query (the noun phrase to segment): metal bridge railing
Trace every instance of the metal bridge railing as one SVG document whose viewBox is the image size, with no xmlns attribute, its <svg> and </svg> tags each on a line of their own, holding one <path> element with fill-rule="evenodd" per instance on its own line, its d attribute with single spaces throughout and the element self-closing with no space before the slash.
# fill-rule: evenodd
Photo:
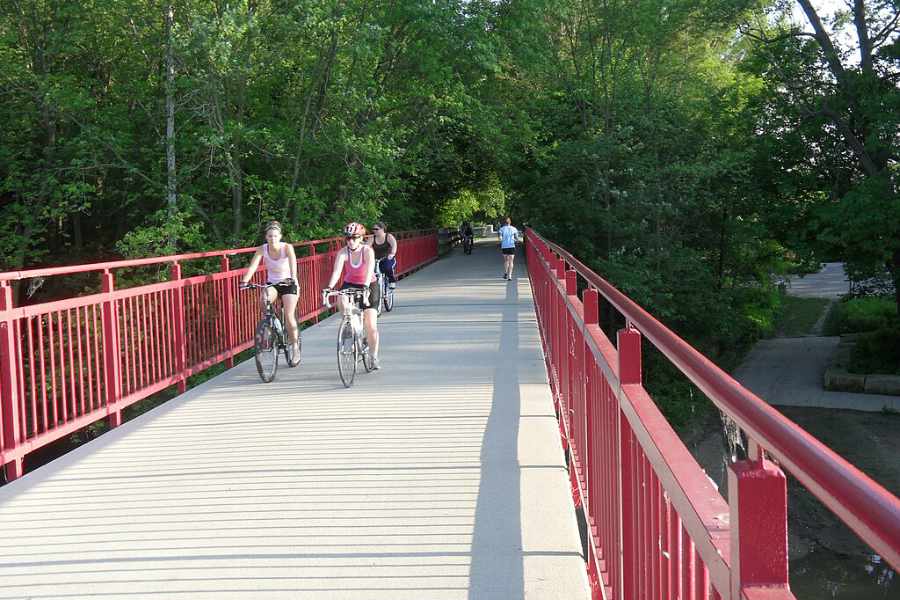
<svg viewBox="0 0 900 600">
<path fill-rule="evenodd" d="M 793 600 L 788 583 L 787 516 L 785 468 L 895 569 L 900 569 L 900 500 L 745 388 L 564 249 L 528 229 L 526 240 L 528 267 L 563 443 L 569 452 L 572 489 L 576 505 L 582 506 L 588 523 L 588 569 L 595 598 L 628 600 L 661 599 Z M 749 441 L 749 459 L 730 464 L 727 504 L 669 425 L 643 387 L 641 373 L 641 341 L 643 336 L 742 429 Z M 614 346 L 599 326 L 599 302 L 608 302 L 627 320 Z"/>
<path fill-rule="evenodd" d="M 96 421 L 107 418 L 113 427 L 121 422 L 121 409 L 174 384 L 183 392 L 187 378 L 225 360 L 232 367 L 234 355 L 252 346 L 259 309 L 256 294 L 238 291 L 238 282 L 247 269 L 232 269 L 230 257 L 252 253 L 256 248 L 239 249 L 0 273 L 0 459 L 9 480 L 21 476 L 23 456 Z M 330 277 L 334 256 L 344 244 L 339 237 L 296 244 L 300 293 L 298 305 L 299 321 L 315 320 L 323 313 L 318 294 Z M 99 271 L 103 288 L 100 293 L 14 308 L 11 281 Z M 437 236 L 433 230 L 398 232 L 398 275 L 405 274 L 437 259 Z M 114 270 L 169 263 L 169 281 L 116 290 Z M 182 266 L 191 261 L 219 258 L 219 272 L 183 277 Z M 264 277 L 264 265 L 254 277 L 259 283 Z"/>
</svg>

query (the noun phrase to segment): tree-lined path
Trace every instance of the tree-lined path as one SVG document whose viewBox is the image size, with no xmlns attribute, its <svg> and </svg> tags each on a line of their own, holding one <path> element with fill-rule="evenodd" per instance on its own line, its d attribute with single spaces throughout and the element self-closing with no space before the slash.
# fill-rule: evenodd
<svg viewBox="0 0 900 600">
<path fill-rule="evenodd" d="M 587 579 L 528 280 L 522 268 L 512 283 L 500 279 L 500 259 L 494 247 L 481 246 L 471 256 L 453 255 L 401 282 L 396 310 L 380 319 L 382 371 L 358 376 L 354 388 L 344 389 L 337 375 L 334 345 L 337 323 L 334 317 L 304 331 L 303 364 L 297 369 L 281 369 L 274 384 L 260 383 L 251 360 L 0 489 L 0 527 L 4 532 L 0 562 L 0 598 L 270 598 L 447 599 L 588 598 Z"/>
</svg>

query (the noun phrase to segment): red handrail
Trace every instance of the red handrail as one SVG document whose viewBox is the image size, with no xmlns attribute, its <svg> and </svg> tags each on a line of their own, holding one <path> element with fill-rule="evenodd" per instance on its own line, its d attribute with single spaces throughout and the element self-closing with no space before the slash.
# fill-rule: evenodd
<svg viewBox="0 0 900 600">
<path fill-rule="evenodd" d="M 748 436 L 789 471 L 890 564 L 900 571 L 900 500 L 843 458 L 743 386 L 622 293 L 559 246 L 543 240 L 552 250 L 558 254 L 595 288 L 665 356 L 722 410 L 738 423 Z"/>
<path fill-rule="evenodd" d="M 240 248 L 135 259 L 131 259 L 67 266 L 38 268 L 16 271 L 0 272 L 0 281 L 10 281 L 31 278 L 99 271 L 104 271 L 131 267 L 146 266 L 155 264 L 174 263 L 207 258 L 226 257 L 255 252 L 257 246 Z M 296 248 L 314 248 L 318 245 L 327 244 L 338 245 L 342 242 L 340 236 L 300 242 L 291 244 Z M 434 234 L 435 230 L 424 229 L 393 233 L 398 240 L 420 237 Z"/>
<path fill-rule="evenodd" d="M 900 546 L 900 500 L 743 387 L 620 292 L 562 248 L 531 230 L 527 232 L 529 269 L 552 388 L 559 409 L 561 435 L 572 456 L 573 493 L 591 524 L 589 567 L 597 596 L 625 598 L 672 594 L 674 584 L 684 587 L 687 576 L 699 597 L 753 597 L 764 588 L 771 598 L 793 598 L 787 588 L 786 491 L 783 474 L 764 456 L 776 458 L 890 564 L 897 569 Z M 642 334 L 744 430 L 751 441 L 751 460 L 733 464 L 729 470 L 729 509 L 640 385 L 640 338 Z M 619 334 L 618 348 L 614 348 L 597 324 L 599 297 L 603 298 L 624 316 L 629 326 Z M 577 276 L 588 284 L 582 298 L 577 297 Z M 698 573 L 710 580 L 698 583 Z"/>
<path fill-rule="evenodd" d="M 173 384 L 183 391 L 188 377 L 225 360 L 231 367 L 234 355 L 252 346 L 255 325 L 258 318 L 258 301 L 253 293 L 238 291 L 237 283 L 247 269 L 231 269 L 229 256 L 255 251 L 254 247 L 159 257 L 0 273 L 0 465 L 4 465 L 9 479 L 21 476 L 24 455 L 105 417 L 113 427 L 120 423 L 122 409 Z M 326 310 L 320 306 L 319 291 L 328 282 L 335 253 L 343 246 L 339 237 L 296 244 L 309 250 L 296 260 L 300 285 L 299 320 L 317 319 Z M 20 307 L 13 306 L 11 280 L 98 271 L 102 272 L 100 293 Z M 437 259 L 437 237 L 433 230 L 398 232 L 398 277 L 417 269 Z M 115 290 L 113 270 L 171 262 L 170 281 Z M 220 257 L 220 272 L 182 278 L 182 262 Z M 260 282 L 264 268 L 254 276 Z M 327 243 L 327 252 L 316 250 Z"/>
</svg>

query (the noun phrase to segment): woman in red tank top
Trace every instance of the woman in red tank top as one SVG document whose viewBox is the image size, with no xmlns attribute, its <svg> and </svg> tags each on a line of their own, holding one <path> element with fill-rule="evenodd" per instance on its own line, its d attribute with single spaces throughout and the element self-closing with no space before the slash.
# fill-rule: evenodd
<svg viewBox="0 0 900 600">
<path fill-rule="evenodd" d="M 334 288 L 343 272 L 343 282 L 340 289 L 369 289 L 368 298 L 363 298 L 358 305 L 363 311 L 363 320 L 370 352 L 373 359 L 373 366 L 376 370 L 381 367 L 378 360 L 379 338 L 377 328 L 377 303 L 380 299 L 380 291 L 374 274 L 375 258 L 372 248 L 362 243 L 363 238 L 366 233 L 365 227 L 357 223 L 349 223 L 344 230 L 346 245 L 337 255 L 328 288 Z M 339 298 L 339 309 L 343 310 L 343 298 Z"/>
</svg>

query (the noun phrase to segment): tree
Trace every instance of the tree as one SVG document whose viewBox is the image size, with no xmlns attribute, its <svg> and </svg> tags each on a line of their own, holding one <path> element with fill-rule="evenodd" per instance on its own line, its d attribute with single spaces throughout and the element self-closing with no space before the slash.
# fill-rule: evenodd
<svg viewBox="0 0 900 600">
<path fill-rule="evenodd" d="M 801 137 L 805 144 L 803 169 L 810 174 L 803 186 L 808 194 L 822 193 L 813 212 L 811 238 L 842 249 L 850 271 L 862 276 L 877 274 L 887 266 L 894 275 L 898 313 L 900 309 L 900 204 L 898 193 L 897 164 L 900 153 L 896 132 L 900 126 L 900 51 L 897 4 L 895 0 L 852 0 L 846 8 L 824 18 L 810 0 L 796 0 L 809 26 L 803 28 L 787 17 L 792 3 L 777 2 L 770 13 L 744 25 L 743 33 L 756 44 L 753 50 L 761 55 L 767 66 L 757 63 L 769 86 L 768 113 L 786 117 L 765 130 L 769 136 L 783 136 L 785 126 Z"/>
</svg>

